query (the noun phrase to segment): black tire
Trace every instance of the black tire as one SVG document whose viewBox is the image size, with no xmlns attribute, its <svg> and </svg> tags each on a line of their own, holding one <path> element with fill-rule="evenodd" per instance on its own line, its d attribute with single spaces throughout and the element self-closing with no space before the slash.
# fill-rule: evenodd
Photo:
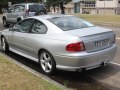
<svg viewBox="0 0 120 90">
<path fill-rule="evenodd" d="M 3 25 L 4 27 L 8 27 L 9 25 L 7 21 L 6 22 L 6 18 L 3 18 Z"/>
<path fill-rule="evenodd" d="M 21 21 L 21 19 L 19 17 L 17 20 L 17 23 Z"/>
<path fill-rule="evenodd" d="M 4 53 L 8 53 L 9 51 L 9 46 L 5 38 L 3 37 L 2 36 L 1 41 L 2 50 Z"/>
<path fill-rule="evenodd" d="M 46 50 L 42 50 L 39 55 L 39 63 L 42 70 L 45 74 L 47 74 L 47 75 L 53 75 L 56 72 L 56 64 L 54 59 L 53 56 L 47 51 Z M 45 70 L 45 67 L 46 67 L 46 69 L 48 69 L 48 70 Z M 43 55 L 46 54 L 46 56 Z M 45 58 L 47 58 L 46 60 Z M 50 68 L 51 65 L 51 68 Z M 43 62 L 44 61 L 44 63 Z M 49 60 L 48 60 L 49 59 Z M 45 63 L 46 62 L 46 63 Z M 49 65 L 48 64 L 49 64 Z"/>
</svg>

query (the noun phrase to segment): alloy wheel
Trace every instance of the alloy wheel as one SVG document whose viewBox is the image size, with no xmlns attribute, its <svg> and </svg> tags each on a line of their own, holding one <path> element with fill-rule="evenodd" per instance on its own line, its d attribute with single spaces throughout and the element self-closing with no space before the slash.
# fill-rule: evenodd
<svg viewBox="0 0 120 90">
<path fill-rule="evenodd" d="M 51 72 L 52 68 L 52 59 L 50 55 L 48 53 L 44 52 L 42 54 L 41 52 L 40 59 L 40 63 L 42 68 L 44 72 L 48 73 Z"/>
<path fill-rule="evenodd" d="M 5 38 L 2 38 L 2 48 L 5 52 L 6 50 L 6 45 Z"/>
</svg>

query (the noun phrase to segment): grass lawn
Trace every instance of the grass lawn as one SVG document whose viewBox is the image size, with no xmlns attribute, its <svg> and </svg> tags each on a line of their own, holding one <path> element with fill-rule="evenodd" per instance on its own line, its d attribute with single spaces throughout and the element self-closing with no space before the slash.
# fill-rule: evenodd
<svg viewBox="0 0 120 90">
<path fill-rule="evenodd" d="M 97 15 L 83 14 L 73 14 L 75 15 L 89 21 L 94 21 L 107 22 L 119 22 L 120 24 L 120 15 Z"/>
<path fill-rule="evenodd" d="M 73 14 L 76 16 L 80 17 L 85 20 L 92 22 L 96 24 L 98 24 L 103 25 L 101 24 L 105 25 L 106 23 L 112 26 L 120 26 L 120 15 L 97 15 L 83 14 Z"/>
<path fill-rule="evenodd" d="M 54 85 L 44 80 L 39 77 L 36 76 L 25 70 L 19 66 L 10 61 L 6 58 L 4 56 L 0 55 L 0 90 L 62 90 L 61 88 Z"/>
</svg>

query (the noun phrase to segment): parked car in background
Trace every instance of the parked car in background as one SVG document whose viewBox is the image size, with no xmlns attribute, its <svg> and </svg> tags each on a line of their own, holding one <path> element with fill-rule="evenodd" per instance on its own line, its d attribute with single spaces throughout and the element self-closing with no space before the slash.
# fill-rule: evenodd
<svg viewBox="0 0 120 90">
<path fill-rule="evenodd" d="M 9 26 L 9 24 L 14 23 L 16 23 L 24 19 L 25 18 L 33 16 L 40 14 L 46 14 L 46 10 L 43 4 L 35 3 L 23 3 L 19 4 L 15 4 L 12 6 L 7 10 L 5 11 L 7 12 L 3 13 L 3 17 L 2 18 L 4 27 Z"/>
<path fill-rule="evenodd" d="M 36 16 L 25 19 L 9 29 L 3 30 L 0 35 L 2 48 L 4 52 L 12 51 L 18 54 L 28 58 L 37 62 L 40 64 L 42 70 L 47 74 L 52 74 L 54 73 L 56 69 L 66 70 L 75 71 L 92 69 L 108 63 L 114 58 L 116 51 L 117 47 L 115 43 L 115 34 L 112 30 L 92 25 L 92 24 L 79 18 L 75 17 L 71 15 L 42 15 L 40 16 Z"/>
</svg>

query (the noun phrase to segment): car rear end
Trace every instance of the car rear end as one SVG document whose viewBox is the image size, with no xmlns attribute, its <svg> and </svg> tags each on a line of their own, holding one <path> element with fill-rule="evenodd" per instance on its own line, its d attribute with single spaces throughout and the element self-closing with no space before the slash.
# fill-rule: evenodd
<svg viewBox="0 0 120 90">
<path fill-rule="evenodd" d="M 28 17 L 35 16 L 36 12 L 43 11 L 47 12 L 46 11 L 46 10 L 43 4 L 35 3 L 28 3 L 30 4 L 26 4 L 25 16 Z"/>
<path fill-rule="evenodd" d="M 78 37 L 78 39 L 74 40 L 67 40 L 70 42 L 66 42 L 68 43 L 63 45 L 65 45 L 63 49 L 65 50 L 64 54 L 61 52 L 54 54 L 54 57 L 56 61 L 57 66 L 55 66 L 59 69 L 68 70 L 79 70 L 84 69 L 86 70 L 98 67 L 105 64 L 110 62 L 114 57 L 116 53 L 117 47 L 115 43 L 115 36 L 116 36 L 114 32 L 108 29 L 100 27 L 97 27 L 85 21 L 78 20 L 78 22 L 76 22 L 77 20 L 76 18 L 70 17 L 61 17 L 63 18 L 56 17 L 55 19 L 49 20 L 59 27 L 68 35 L 70 35 Z M 60 24 L 62 20 L 66 24 Z M 80 22 L 83 22 L 79 24 L 78 23 Z M 75 24 L 75 29 L 74 27 Z M 66 38 L 68 39 L 68 37 Z M 66 19 L 67 18 L 69 19 Z M 75 22 L 77 23 L 74 23 Z M 78 27 L 77 25 L 78 24 Z M 84 25 L 85 24 L 87 25 Z"/>
<path fill-rule="evenodd" d="M 62 55 L 63 54 L 56 55 L 54 56 L 57 63 L 58 63 L 57 67 L 58 69 L 69 70 L 77 70 L 86 69 L 86 70 L 98 67 L 102 65 L 105 65 L 111 61 L 112 61 L 115 56 L 117 48 L 116 44 L 115 43 L 115 34 L 111 31 L 109 32 L 99 33 L 97 34 L 86 36 L 81 37 L 81 36 L 78 38 L 82 39 L 78 42 L 76 42 L 70 43 L 66 45 L 66 54 Z"/>
</svg>

